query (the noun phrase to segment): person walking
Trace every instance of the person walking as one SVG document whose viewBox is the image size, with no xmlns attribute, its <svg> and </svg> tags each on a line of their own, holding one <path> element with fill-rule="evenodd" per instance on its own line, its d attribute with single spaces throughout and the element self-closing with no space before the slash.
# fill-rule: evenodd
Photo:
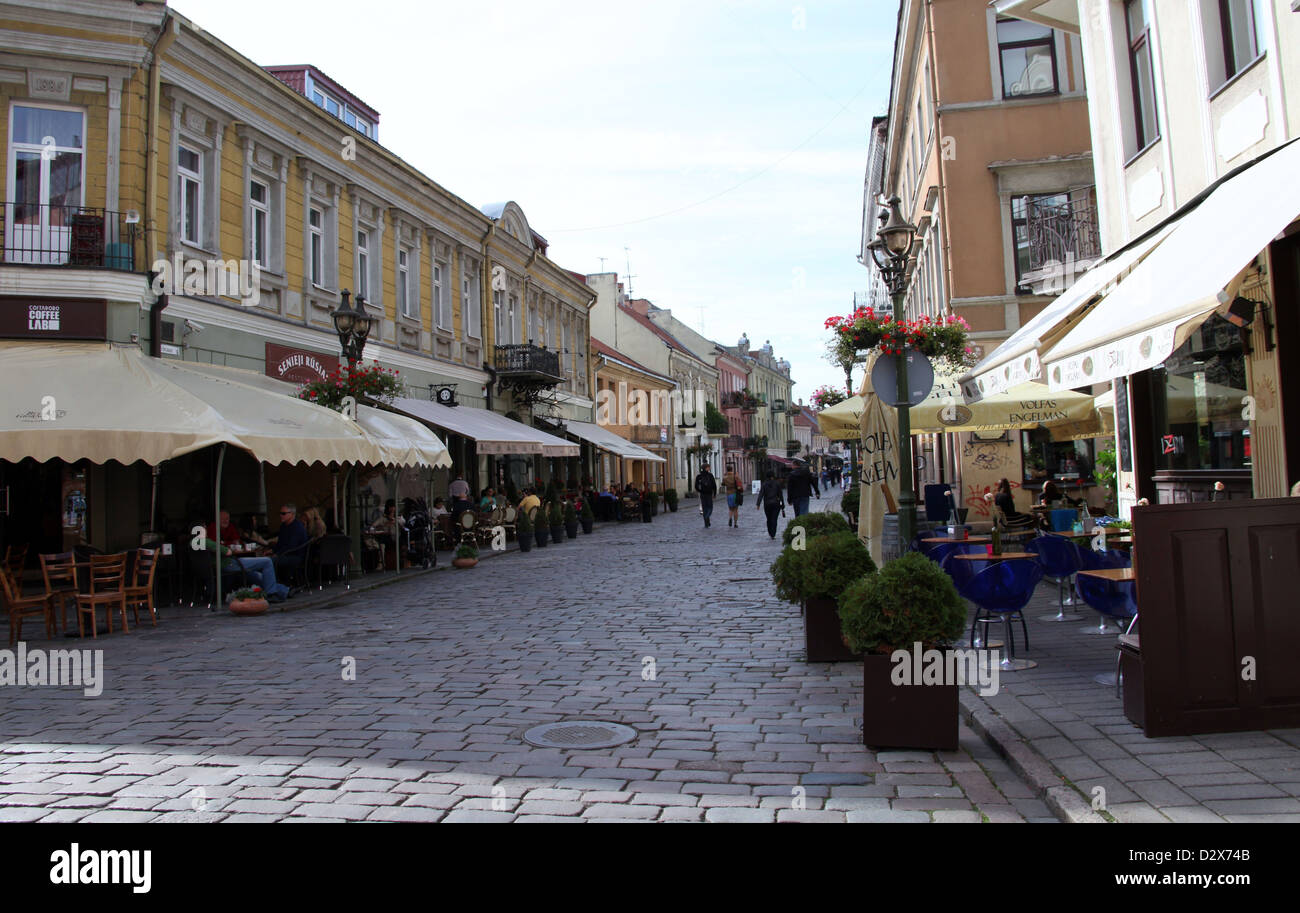
<svg viewBox="0 0 1300 913">
<path fill-rule="evenodd" d="M 815 493 L 820 500 L 820 493 L 816 480 L 809 471 L 806 464 L 801 460 L 796 460 L 796 467 L 787 478 L 787 494 L 796 517 L 802 516 L 807 513 L 811 493 Z"/>
<path fill-rule="evenodd" d="M 706 529 L 711 526 L 711 516 L 713 508 L 713 500 L 717 492 L 717 483 L 709 467 L 705 463 L 695 480 L 695 489 L 699 494 L 701 501 L 701 511 Z"/>
<path fill-rule="evenodd" d="M 769 537 L 775 539 L 776 535 L 778 514 L 784 515 L 785 509 L 785 499 L 780 483 L 776 480 L 774 472 L 769 470 L 759 492 L 756 507 L 763 509 L 766 515 Z"/>
<path fill-rule="evenodd" d="M 729 514 L 728 527 L 738 528 L 738 511 L 741 500 L 742 483 L 734 468 L 734 464 L 727 464 L 726 471 L 722 480 L 722 490 L 726 497 Z"/>
</svg>

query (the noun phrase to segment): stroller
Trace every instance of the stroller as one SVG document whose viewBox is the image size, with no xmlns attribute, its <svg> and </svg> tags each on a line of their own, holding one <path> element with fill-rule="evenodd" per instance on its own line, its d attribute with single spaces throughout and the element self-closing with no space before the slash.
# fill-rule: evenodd
<svg viewBox="0 0 1300 913">
<path fill-rule="evenodd" d="M 426 569 L 436 565 L 436 554 L 433 547 L 432 536 L 432 523 L 425 500 L 406 498 L 403 502 L 403 513 L 406 519 L 406 529 L 408 536 L 406 559 L 410 566 L 418 565 Z"/>
</svg>

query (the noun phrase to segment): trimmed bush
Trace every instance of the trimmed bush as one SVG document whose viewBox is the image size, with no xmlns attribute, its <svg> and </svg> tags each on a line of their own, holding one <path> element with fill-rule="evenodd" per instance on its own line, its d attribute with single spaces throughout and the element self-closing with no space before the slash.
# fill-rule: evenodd
<svg viewBox="0 0 1300 913">
<path fill-rule="evenodd" d="M 868 549 L 853 533 L 846 531 L 809 538 L 801 551 L 787 546 L 770 568 L 778 598 L 791 602 L 799 603 L 812 598 L 838 599 L 848 586 L 865 575 L 871 575 L 876 569 Z"/>
<path fill-rule="evenodd" d="M 670 511 L 675 511 L 678 504 L 678 495 L 675 488 L 668 488 L 664 494 L 664 500 L 667 507 Z"/>
<path fill-rule="evenodd" d="M 783 534 L 783 546 L 790 546 L 794 535 L 794 530 L 798 527 L 804 528 L 805 543 L 814 537 L 843 532 L 850 532 L 849 526 L 843 515 L 836 513 L 824 512 L 808 513 L 790 520 Z"/>
<path fill-rule="evenodd" d="M 927 647 L 942 645 L 960 638 L 965 624 L 966 608 L 951 579 L 937 564 L 918 552 L 910 552 L 887 563 L 878 572 L 852 583 L 839 597 L 839 611 L 842 630 L 851 648 L 858 652 L 889 653 L 896 649 L 910 649 L 917 641 Z"/>
<path fill-rule="evenodd" d="M 844 514 L 852 516 L 856 519 L 859 511 L 860 499 L 860 485 L 856 483 L 851 483 L 848 490 L 844 492 L 841 501 L 840 509 Z"/>
</svg>

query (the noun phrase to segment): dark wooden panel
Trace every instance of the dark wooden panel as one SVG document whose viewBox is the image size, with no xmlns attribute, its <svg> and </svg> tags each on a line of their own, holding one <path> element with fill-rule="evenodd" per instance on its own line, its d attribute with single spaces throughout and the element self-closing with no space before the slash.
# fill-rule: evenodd
<svg viewBox="0 0 1300 913">
<path fill-rule="evenodd" d="M 1157 676 L 1157 686 L 1172 688 L 1171 695 L 1180 712 L 1198 709 L 1232 707 L 1238 699 L 1236 656 L 1232 606 L 1232 579 L 1229 564 L 1228 532 L 1221 528 L 1174 531 L 1171 536 L 1171 571 L 1172 595 L 1169 633 L 1177 647 L 1172 663 L 1161 667 L 1161 671 L 1173 677 Z M 1163 626 L 1164 616 L 1157 616 L 1157 627 L 1152 631 L 1145 613 L 1141 621 L 1146 641 L 1166 634 Z"/>
<path fill-rule="evenodd" d="M 1285 707 L 1300 707 L 1300 655 L 1296 654 L 1295 645 L 1300 644 L 1300 596 L 1297 585 L 1300 575 L 1300 524 L 1285 524 L 1250 528 L 1248 536 L 1251 586 L 1249 594 L 1242 600 L 1238 612 L 1252 628 L 1251 639 L 1257 643 L 1256 680 L 1248 689 L 1253 692 L 1251 703 L 1263 710 Z M 1254 631 L 1268 632 L 1266 637 L 1258 638 Z"/>
</svg>

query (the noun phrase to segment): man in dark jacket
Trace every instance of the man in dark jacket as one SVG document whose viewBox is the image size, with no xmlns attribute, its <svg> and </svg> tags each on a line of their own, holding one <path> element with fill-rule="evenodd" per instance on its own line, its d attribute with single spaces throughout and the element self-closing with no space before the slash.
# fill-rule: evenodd
<svg viewBox="0 0 1300 913">
<path fill-rule="evenodd" d="M 787 478 L 787 495 L 797 517 L 807 513 L 809 503 L 810 493 L 816 493 L 819 500 L 820 496 L 816 481 L 803 461 L 796 461 L 796 467 Z"/>
<path fill-rule="evenodd" d="M 701 511 L 706 529 L 711 526 L 711 515 L 713 507 L 713 500 L 717 492 L 717 486 L 716 481 L 707 464 L 705 464 L 695 479 L 695 489 L 701 498 Z"/>
<path fill-rule="evenodd" d="M 775 539 L 778 515 L 784 514 L 785 502 L 783 492 L 780 484 L 775 478 L 775 474 L 769 470 L 762 485 L 757 500 L 757 507 L 765 511 L 767 522 L 767 527 L 770 538 Z"/>
</svg>

